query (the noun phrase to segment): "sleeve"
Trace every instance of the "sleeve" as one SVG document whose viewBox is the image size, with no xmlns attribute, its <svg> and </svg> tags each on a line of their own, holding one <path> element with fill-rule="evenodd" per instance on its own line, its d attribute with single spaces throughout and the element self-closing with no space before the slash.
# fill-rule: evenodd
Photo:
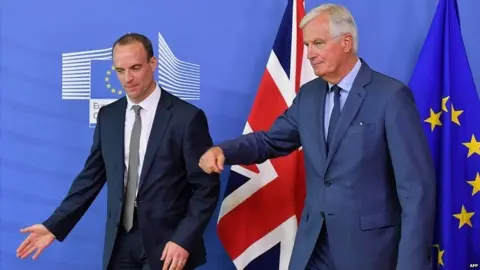
<svg viewBox="0 0 480 270">
<path fill-rule="evenodd" d="M 220 176 L 217 174 L 206 174 L 198 165 L 198 161 L 204 152 L 211 147 L 213 143 L 209 131 L 207 120 L 205 114 L 200 110 L 189 122 L 187 128 L 186 133 L 183 139 L 183 152 L 187 174 L 187 179 L 192 188 L 192 193 L 186 214 L 177 227 L 173 235 L 171 240 L 177 244 L 188 250 L 192 242 L 197 241 L 203 234 L 206 227 L 214 212 L 219 198 L 220 190 Z"/>
<path fill-rule="evenodd" d="M 278 117 L 268 131 L 258 131 L 243 135 L 235 139 L 223 142 L 218 146 L 223 150 L 225 157 L 225 163 L 229 165 L 235 165 L 240 164 L 244 165 L 251 164 L 258 164 L 270 159 L 287 155 L 297 149 L 301 146 L 301 142 L 299 134 L 298 125 L 301 91 L 296 97 L 291 105 L 283 114 Z"/>
<path fill-rule="evenodd" d="M 57 240 L 63 241 L 85 213 L 103 187 L 106 181 L 105 170 L 101 149 L 101 134 L 100 130 L 102 125 L 101 117 L 102 108 L 99 112 L 93 138 L 93 143 L 90 150 L 90 153 L 84 165 L 84 167 L 74 180 L 66 196 L 54 212 L 43 224 L 50 232 L 54 234 Z"/>
<path fill-rule="evenodd" d="M 395 92 L 387 104 L 386 115 L 386 135 L 394 172 L 397 192 L 402 211 L 401 220 L 401 237 L 398 249 L 398 270 L 422 270 L 428 268 L 429 261 L 429 254 L 433 238 L 435 206 L 436 186 L 434 166 L 426 136 L 422 127 L 420 117 L 411 91 L 408 87 L 404 87 Z"/>
</svg>

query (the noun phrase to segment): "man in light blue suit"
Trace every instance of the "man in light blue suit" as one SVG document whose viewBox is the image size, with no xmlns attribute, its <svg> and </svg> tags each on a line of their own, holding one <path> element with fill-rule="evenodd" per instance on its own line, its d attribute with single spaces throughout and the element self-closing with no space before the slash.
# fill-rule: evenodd
<svg viewBox="0 0 480 270">
<path fill-rule="evenodd" d="M 357 31 L 353 17 L 346 8 L 336 5 L 323 5 L 307 13 L 300 25 L 311 64 L 318 78 L 304 85 L 289 109 L 282 114 L 268 131 L 254 132 L 220 144 L 208 150 L 200 159 L 199 165 L 206 173 L 220 173 L 224 165 L 261 163 L 268 159 L 287 155 L 302 145 L 305 157 L 307 194 L 289 266 L 291 270 L 313 269 L 322 270 L 426 270 L 432 262 L 430 251 L 433 236 L 436 186 L 432 159 L 411 90 L 401 82 L 371 69 L 364 60 L 357 57 Z"/>
</svg>

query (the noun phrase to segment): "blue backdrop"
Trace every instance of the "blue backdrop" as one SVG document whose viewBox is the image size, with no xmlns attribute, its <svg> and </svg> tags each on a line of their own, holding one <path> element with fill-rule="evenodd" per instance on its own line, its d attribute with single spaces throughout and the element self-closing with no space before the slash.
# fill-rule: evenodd
<svg viewBox="0 0 480 270">
<path fill-rule="evenodd" d="M 25 237 L 18 232 L 22 227 L 43 221 L 55 208 L 66 193 L 74 177 L 82 167 L 90 147 L 93 129 L 89 127 L 89 101 L 85 99 L 62 99 L 62 54 L 109 48 L 116 38 L 127 32 L 140 32 L 149 36 L 157 45 L 159 32 L 176 58 L 200 66 L 200 99 L 191 101 L 205 110 L 216 142 L 241 134 L 285 6 L 286 0 L 200 1 L 177 0 L 173 1 L 105 1 L 84 0 L 75 2 L 67 1 L 4 0 L 0 4 L 0 251 L 0 269 L 69 269 L 73 270 L 100 269 L 102 255 L 105 218 L 105 192 L 101 194 L 64 243 L 54 243 L 35 263 L 30 260 L 20 261 L 15 256 L 16 248 Z M 356 18 L 359 29 L 360 55 L 374 68 L 408 83 L 437 4 L 436 0 L 365 0 L 332 1 L 346 5 Z M 461 0 L 459 4 L 463 35 L 476 84 L 480 87 L 480 37 L 475 29 L 480 2 L 473 0 Z M 200 269 L 234 269 L 216 236 L 214 216 L 206 233 L 208 264 Z M 307 0 L 306 5 L 307 10 L 325 1 Z M 92 84 L 97 72 L 92 70 Z"/>
</svg>

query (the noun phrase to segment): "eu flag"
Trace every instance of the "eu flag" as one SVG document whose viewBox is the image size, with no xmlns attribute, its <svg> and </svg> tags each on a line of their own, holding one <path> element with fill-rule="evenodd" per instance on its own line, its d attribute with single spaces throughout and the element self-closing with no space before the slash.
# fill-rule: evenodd
<svg viewBox="0 0 480 270">
<path fill-rule="evenodd" d="M 124 91 L 120 82 L 119 81 L 114 68 L 111 60 L 91 60 L 91 99 L 112 99 L 116 100 L 124 96 Z"/>
<path fill-rule="evenodd" d="M 473 80 L 462 38 L 457 4 L 455 0 L 440 0 L 431 26 L 410 82 L 420 113 L 424 120 L 425 128 L 436 167 L 437 181 L 437 196 L 435 238 L 432 248 L 435 253 L 434 269 L 458 270 L 480 268 L 480 126 L 480 102 Z"/>
</svg>

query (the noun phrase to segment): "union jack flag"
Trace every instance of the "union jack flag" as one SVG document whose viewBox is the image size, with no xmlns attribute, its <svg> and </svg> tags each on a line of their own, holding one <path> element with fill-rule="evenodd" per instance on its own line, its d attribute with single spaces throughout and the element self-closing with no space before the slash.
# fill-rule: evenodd
<svg viewBox="0 0 480 270">
<path fill-rule="evenodd" d="M 217 227 L 217 232 L 222 243 L 237 269 L 287 269 L 292 252 L 294 240 L 304 203 L 305 191 L 305 182 L 303 153 L 301 148 L 287 156 L 268 160 L 261 164 L 246 166 L 232 166 L 225 193 L 221 206 Z M 253 131 L 268 130 L 278 116 L 284 112 L 292 103 L 299 90 L 300 86 L 314 78 L 313 71 L 305 56 L 302 33 L 298 26 L 300 21 L 305 14 L 304 0 L 289 0 L 280 25 L 251 111 L 243 133 L 249 133 Z"/>
</svg>

